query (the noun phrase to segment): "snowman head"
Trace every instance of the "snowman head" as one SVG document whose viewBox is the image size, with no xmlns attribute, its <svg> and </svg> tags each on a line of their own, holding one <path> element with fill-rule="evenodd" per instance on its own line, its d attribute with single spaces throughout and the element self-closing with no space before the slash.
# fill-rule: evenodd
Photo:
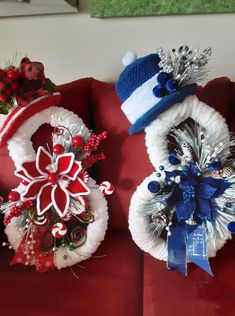
<svg viewBox="0 0 235 316">
<path fill-rule="evenodd" d="M 201 52 L 198 50 L 190 50 L 188 46 L 181 46 L 177 49 L 174 49 L 170 52 L 164 52 L 162 48 L 158 49 L 156 53 L 145 56 L 134 60 L 130 59 L 131 63 L 127 65 L 123 72 L 122 72 L 116 85 L 117 92 L 122 102 L 122 110 L 132 125 L 129 131 L 130 134 L 135 134 L 145 129 L 156 117 L 170 108 L 176 103 L 183 102 L 186 97 L 194 94 L 197 86 L 197 82 L 205 73 L 204 67 L 207 63 L 211 52 L 210 48 L 205 49 Z"/>
</svg>

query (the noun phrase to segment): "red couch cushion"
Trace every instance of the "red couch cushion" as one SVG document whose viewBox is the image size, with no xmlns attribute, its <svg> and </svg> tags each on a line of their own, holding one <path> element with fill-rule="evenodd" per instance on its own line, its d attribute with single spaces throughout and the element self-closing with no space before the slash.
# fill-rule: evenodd
<svg viewBox="0 0 235 316">
<path fill-rule="evenodd" d="M 202 101 L 216 109 L 226 119 L 231 131 L 235 131 L 235 83 L 230 81 L 227 77 L 220 77 L 222 78 L 217 78 L 207 83 L 204 88 L 200 87 L 197 91 L 198 98 Z"/>
<path fill-rule="evenodd" d="M 93 258 L 81 263 L 81 267 L 77 266 L 73 266 L 71 271 L 69 268 L 45 273 L 39 273 L 35 272 L 35 268 L 29 268 L 25 269 L 21 266 L 9 266 L 9 257 L 14 254 L 12 251 L 1 249 L 0 256 L 0 276 L 2 288 L 1 295 L 1 315 L 8 316 L 16 315 L 19 316 L 31 315 L 36 316 L 52 316 L 77 315 L 92 316 L 96 315 L 109 316 L 142 316 L 143 289 L 142 276 L 143 267 L 142 264 L 142 254 L 132 241 L 129 233 L 125 231 L 113 231 L 108 233 L 104 241 Z M 73 276 L 72 270 L 80 277 L 77 279 Z M 95 257 L 106 255 L 103 257 Z"/>
<path fill-rule="evenodd" d="M 228 242 L 225 247 L 218 252 L 216 258 L 210 259 L 211 267 L 216 276 L 212 277 L 199 268 L 191 264 L 188 264 L 189 269 L 187 278 L 177 272 L 167 270 L 166 263 L 159 261 L 147 254 L 144 255 L 144 311 L 143 316 L 154 316 L 158 315 L 171 316 L 173 315 L 178 316 L 182 315 L 199 316 L 234 316 L 235 304 L 234 296 L 235 290 L 235 268 L 235 240 Z"/>
<path fill-rule="evenodd" d="M 144 134 L 138 134 L 131 137 L 128 133 L 130 125 L 120 108 L 121 104 L 115 90 L 114 85 L 94 80 L 92 87 L 92 100 L 94 104 L 93 112 L 94 116 L 93 120 L 95 123 L 94 127 L 97 134 L 104 130 L 108 131 L 109 135 L 108 140 L 103 143 L 102 148 L 106 154 L 106 158 L 105 162 L 96 163 L 96 178 L 99 180 L 106 179 L 112 182 L 115 187 L 115 191 L 113 195 L 108 198 L 110 213 L 110 221 L 109 223 L 111 228 L 128 228 L 128 215 L 130 199 L 136 188 L 148 174 L 152 172 L 153 168 L 149 161 L 149 159 L 145 149 Z"/>
<path fill-rule="evenodd" d="M 129 232 L 124 230 L 113 230 L 108 232 L 97 252 L 91 259 L 81 263 L 82 268 L 77 265 L 70 268 L 44 273 L 37 273 L 33 267 L 25 269 L 21 266 L 9 266 L 10 258 L 14 252 L 3 248 L 0 252 L 0 276 L 4 289 L 1 293 L 2 300 L 1 309 L 1 314 L 6 316 L 31 314 L 36 316 L 67 315 L 79 315 L 92 316 L 98 314 L 105 316 L 141 316 L 143 308 L 143 254 L 133 243 Z M 60 90 L 62 94 L 62 105 L 78 114 L 87 123 L 89 119 L 89 92 L 92 79 L 83 79 L 73 83 L 60 86 Z M 16 185 L 13 175 L 14 168 L 5 148 L 3 157 L 6 161 L 6 165 L 11 166 L 12 170 L 5 172 L 5 181 L 9 179 L 8 187 L 0 178 L 4 192 Z M 35 147 L 46 142 L 48 138 L 50 128 L 43 125 L 33 137 Z M 109 144 L 107 155 L 110 164 L 107 170 L 104 162 L 99 162 L 100 170 L 104 170 L 104 177 L 102 176 L 101 181 L 112 176 L 113 166 L 111 162 L 113 145 Z M 127 205 L 125 217 L 122 221 L 122 227 L 127 226 L 127 217 L 128 207 Z M 76 272 L 79 276 L 79 281 L 74 277 L 72 271 Z M 114 162 L 117 167 L 116 174 L 118 173 L 119 161 Z M 112 88 L 112 97 L 116 97 L 114 90 Z M 116 215 L 117 219 L 121 213 L 119 209 Z M 111 205 L 109 211 L 113 213 Z M 95 257 L 104 255 L 104 257 L 98 258 Z M 127 178 L 126 185 L 129 186 Z M 118 143 L 116 153 L 118 149 Z"/>
<path fill-rule="evenodd" d="M 91 78 L 85 78 L 66 84 L 59 86 L 59 92 L 61 92 L 62 96 L 60 105 L 67 109 L 72 111 L 77 114 L 84 120 L 85 124 L 89 125 L 89 95 L 90 87 L 92 80 Z M 20 181 L 14 175 L 15 168 L 13 163 L 8 153 L 7 147 L 0 149 L 0 161 L 1 165 L 0 170 L 0 194 L 5 195 L 9 192 L 9 190 L 17 186 Z M 43 125 L 33 136 L 32 138 L 34 145 L 36 148 L 40 145 L 50 141 L 51 133 L 50 135 L 51 128 L 47 125 Z"/>
</svg>

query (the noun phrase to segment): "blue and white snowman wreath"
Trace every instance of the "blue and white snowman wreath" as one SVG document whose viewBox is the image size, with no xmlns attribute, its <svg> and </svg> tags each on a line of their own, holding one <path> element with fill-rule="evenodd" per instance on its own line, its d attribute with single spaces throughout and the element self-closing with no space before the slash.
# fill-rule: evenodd
<svg viewBox="0 0 235 316">
<path fill-rule="evenodd" d="M 194 50 L 185 45 L 166 53 L 161 47 L 157 52 L 137 59 L 130 51 L 124 56 L 123 63 L 126 67 L 120 76 L 116 86 L 117 92 L 122 102 L 122 110 L 132 124 L 130 135 L 145 130 L 147 151 L 155 171 L 139 185 L 131 200 L 129 214 L 129 227 L 134 241 L 143 250 L 147 252 L 157 259 L 167 261 L 167 267 L 172 270 L 177 270 L 187 276 L 187 263 L 192 262 L 213 276 L 208 258 L 215 256 L 217 251 L 230 239 L 235 227 L 235 184 L 234 161 L 232 157 L 232 148 L 235 143 L 235 139 L 230 133 L 224 118 L 210 106 L 198 100 L 195 92 L 198 82 L 205 77 L 206 71 L 205 67 L 211 54 L 211 49 Z"/>
</svg>

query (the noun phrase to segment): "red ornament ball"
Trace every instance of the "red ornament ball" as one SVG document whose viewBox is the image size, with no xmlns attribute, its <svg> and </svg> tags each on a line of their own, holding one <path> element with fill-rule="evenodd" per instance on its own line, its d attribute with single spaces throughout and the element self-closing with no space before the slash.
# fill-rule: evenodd
<svg viewBox="0 0 235 316">
<path fill-rule="evenodd" d="M 12 67 L 8 69 L 6 73 L 7 73 L 7 77 L 14 81 L 18 81 L 19 79 L 19 74 L 18 69 L 17 69 L 13 67 Z"/>
<path fill-rule="evenodd" d="M 15 202 L 19 200 L 20 198 L 20 194 L 16 191 L 11 191 L 8 195 L 8 200 L 11 202 Z"/>
<path fill-rule="evenodd" d="M 72 138 L 72 142 L 73 146 L 77 146 L 75 147 L 82 146 L 84 143 L 84 141 L 82 137 L 78 135 L 76 135 Z"/>
<path fill-rule="evenodd" d="M 55 173 L 49 173 L 48 176 L 48 182 L 52 183 L 53 184 L 57 183 L 58 179 L 58 175 Z"/>
<path fill-rule="evenodd" d="M 64 146 L 60 144 L 57 144 L 53 146 L 53 153 L 57 155 L 63 154 L 64 152 Z"/>
</svg>

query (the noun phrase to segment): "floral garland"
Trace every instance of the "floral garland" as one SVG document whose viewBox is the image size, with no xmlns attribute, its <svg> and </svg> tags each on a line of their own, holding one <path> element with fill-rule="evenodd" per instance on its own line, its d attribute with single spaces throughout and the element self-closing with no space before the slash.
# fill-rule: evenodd
<svg viewBox="0 0 235 316">
<path fill-rule="evenodd" d="M 91 134 L 82 121 L 77 115 L 65 109 L 52 106 L 34 115 L 23 123 L 12 138 L 8 140 L 9 152 L 17 168 L 15 175 L 21 179 L 20 185 L 8 194 L 9 202 L 3 204 L 1 208 L 5 215 L 4 221 L 10 245 L 16 251 L 12 263 L 21 263 L 25 265 L 35 265 L 37 270 L 42 272 L 55 267 L 58 269 L 75 264 L 90 257 L 104 238 L 107 227 L 108 216 L 106 200 L 103 195 L 113 193 L 113 186 L 106 181 L 99 186 L 89 176 L 86 170 L 92 166 L 94 162 L 105 158 L 104 153 L 95 153 L 99 145 L 108 135 L 104 132 L 99 135 Z M 52 148 L 39 147 L 36 154 L 33 148 L 30 138 L 43 123 L 48 123 L 54 128 L 52 138 Z"/>
<path fill-rule="evenodd" d="M 146 129 L 146 144 L 150 159 L 156 170 L 151 176 L 147 177 L 137 189 L 132 198 L 130 207 L 129 220 L 129 226 L 134 240 L 140 248 L 161 260 L 167 261 L 168 268 L 187 274 L 187 262 L 192 262 L 199 266 L 210 274 L 212 274 L 208 258 L 216 255 L 217 250 L 219 250 L 231 236 L 229 227 L 232 233 L 231 225 L 235 220 L 235 176 L 231 151 L 234 146 L 235 141 L 229 132 L 223 117 L 213 109 L 201 102 L 194 96 L 190 96 L 154 120 Z"/>
</svg>

